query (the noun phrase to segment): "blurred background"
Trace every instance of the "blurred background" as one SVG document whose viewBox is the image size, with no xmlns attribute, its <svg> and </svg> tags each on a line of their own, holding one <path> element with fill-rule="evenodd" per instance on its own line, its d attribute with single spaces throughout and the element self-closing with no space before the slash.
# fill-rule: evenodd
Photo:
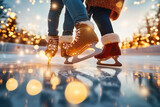
<svg viewBox="0 0 160 107">
<path fill-rule="evenodd" d="M 120 45 L 122 51 L 122 55 L 119 60 L 124 65 L 120 68 L 102 67 L 96 65 L 97 60 L 94 57 L 73 65 L 63 65 L 65 58 L 60 57 L 60 53 L 53 58 L 49 67 L 47 64 L 48 60 L 45 56 L 46 43 L 45 39 L 48 33 L 48 29 L 47 25 L 48 19 L 48 14 L 50 6 L 50 0 L 0 0 L 0 107 L 107 107 L 160 107 L 160 32 L 160 0 L 125 0 L 124 6 L 121 14 L 117 21 L 112 22 L 115 33 L 119 34 L 121 41 Z M 64 8 L 60 17 L 59 29 L 58 27 L 60 37 L 62 33 L 62 27 L 64 19 Z M 101 36 L 96 26 L 95 30 L 100 40 Z M 102 47 L 101 41 L 97 46 L 100 48 Z M 114 61 L 110 60 L 107 62 L 111 63 Z M 90 52 L 89 50 L 85 52 Z"/>
<path fill-rule="evenodd" d="M 0 40 L 1 44 L 4 42 L 8 42 L 24 44 L 35 45 L 40 45 L 45 46 L 46 44 L 45 40 L 44 40 L 48 33 L 47 31 L 48 29 L 47 25 L 49 8 L 50 8 L 50 0 L 0 0 Z M 152 45 L 159 45 L 160 43 L 160 5 L 160 1 L 158 0 L 126 0 L 121 14 L 118 20 L 117 20 L 113 22 L 113 26 L 115 33 L 119 34 L 122 43 L 120 44 L 122 49 L 134 48 L 143 47 L 148 47 Z M 64 19 L 64 8 L 63 10 L 60 18 L 59 29 L 59 35 L 61 35 L 63 30 L 62 27 Z M 101 37 L 99 31 L 96 26 L 96 32 L 99 38 Z M 97 47 L 101 47 L 101 43 L 99 43 Z"/>
</svg>

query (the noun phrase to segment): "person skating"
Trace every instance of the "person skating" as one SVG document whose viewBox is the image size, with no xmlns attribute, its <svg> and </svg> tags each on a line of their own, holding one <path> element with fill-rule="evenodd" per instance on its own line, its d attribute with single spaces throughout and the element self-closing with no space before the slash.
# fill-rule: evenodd
<svg viewBox="0 0 160 107">
<path fill-rule="evenodd" d="M 92 16 L 98 27 L 102 36 L 101 39 L 103 45 L 103 49 L 102 53 L 99 54 L 94 57 L 98 59 L 98 60 L 97 64 L 111 66 L 122 66 L 122 64 L 117 60 L 121 53 L 118 43 L 120 42 L 119 36 L 118 35 L 114 33 L 110 19 L 115 20 L 119 17 L 121 11 L 124 3 L 124 0 L 86 0 L 86 3 L 88 11 L 90 17 Z M 109 59 L 112 58 L 115 60 L 115 64 L 102 64 L 101 61 L 104 61 Z"/>
<path fill-rule="evenodd" d="M 65 55 L 66 49 L 64 45 L 64 44 L 68 44 L 67 45 L 72 42 L 73 38 L 72 36 L 74 25 L 74 24 L 71 17 L 69 13 L 66 8 L 64 23 L 63 26 L 63 36 L 59 37 L 58 34 L 58 30 L 57 30 L 58 28 L 59 20 L 61 12 L 64 6 L 63 2 L 61 1 L 63 0 L 51 0 L 51 2 L 48 18 L 48 37 L 46 38 L 47 42 L 47 48 L 45 52 L 45 53 L 49 60 L 48 63 L 50 63 L 51 59 L 55 56 L 58 50 L 58 45 L 60 40 L 61 50 L 61 56 L 67 58 L 68 58 L 68 56 L 66 53 Z"/>
<path fill-rule="evenodd" d="M 96 33 L 94 31 L 94 27 L 92 23 L 92 22 L 89 21 L 89 19 L 87 11 L 81 0 L 62 0 L 70 14 L 74 23 L 76 27 L 76 35 L 75 40 L 71 43 L 69 47 L 66 51 L 67 55 L 71 56 L 75 56 L 74 58 L 77 58 L 77 55 L 79 55 L 85 51 L 87 49 L 91 47 L 94 47 L 98 41 L 98 39 Z M 95 53 L 84 58 L 83 60 L 88 58 L 90 58 L 99 53 L 101 53 L 97 51 L 96 53 L 95 51 Z M 74 60 L 74 59 L 71 61 L 74 63 L 81 61 L 82 61 L 82 59 L 79 60 L 79 59 Z"/>
</svg>

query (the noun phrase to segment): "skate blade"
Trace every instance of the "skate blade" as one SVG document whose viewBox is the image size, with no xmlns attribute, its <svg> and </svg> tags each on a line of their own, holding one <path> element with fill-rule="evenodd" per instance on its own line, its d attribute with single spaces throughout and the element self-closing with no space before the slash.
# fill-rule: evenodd
<svg viewBox="0 0 160 107">
<path fill-rule="evenodd" d="M 122 67 L 122 65 L 119 61 L 119 63 L 110 64 L 98 63 L 96 64 L 98 65 L 97 68 L 98 66 L 105 67 L 116 67 L 114 68 L 118 67 L 116 68 Z"/>
<path fill-rule="evenodd" d="M 48 66 L 50 64 L 51 60 L 51 58 L 48 58 Z"/>
<path fill-rule="evenodd" d="M 121 73 L 122 69 L 123 68 L 119 67 L 115 66 L 117 67 L 114 66 L 105 66 L 97 65 L 97 68 L 100 69 L 106 68 L 109 69 L 113 69 L 117 71 L 120 71 Z"/>
<path fill-rule="evenodd" d="M 85 56 L 81 58 L 78 58 L 78 55 L 73 56 L 73 58 L 71 62 L 69 63 L 75 64 L 73 63 L 77 63 L 90 58 L 95 56 L 101 53 L 103 51 L 95 46 L 97 44 L 95 43 L 93 44 L 88 48 L 93 48 L 95 50 L 92 54 Z"/>
<path fill-rule="evenodd" d="M 67 56 L 69 57 L 65 57 L 66 59 L 64 63 L 65 64 L 74 64 L 71 62 L 69 62 L 69 58 L 71 57 Z"/>
<path fill-rule="evenodd" d="M 101 60 L 98 60 L 97 64 L 100 66 L 113 67 L 118 67 L 118 68 L 122 66 L 122 63 L 119 62 L 118 59 L 119 56 L 115 56 L 111 57 L 108 57 Z M 106 64 L 100 62 L 103 61 L 110 59 L 110 58 L 114 58 L 112 59 L 116 62 L 113 64 Z"/>
</svg>

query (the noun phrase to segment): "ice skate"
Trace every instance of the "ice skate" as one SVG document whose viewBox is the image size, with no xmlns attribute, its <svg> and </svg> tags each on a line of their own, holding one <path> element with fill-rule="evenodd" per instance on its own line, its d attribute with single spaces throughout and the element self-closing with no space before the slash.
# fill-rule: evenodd
<svg viewBox="0 0 160 107">
<path fill-rule="evenodd" d="M 94 27 L 92 23 L 89 21 L 83 21 L 85 22 L 81 22 L 76 25 L 76 35 L 75 39 L 70 45 L 66 52 L 68 54 L 66 55 L 73 56 L 73 61 L 72 59 L 71 63 L 75 63 L 85 60 L 94 56 L 100 53 L 102 51 L 94 46 L 97 44 L 98 40 L 97 36 L 94 31 Z M 89 49 L 87 48 L 93 48 L 95 50 L 94 53 L 93 53 L 82 58 L 78 58 L 78 55 L 82 54 L 85 50 Z"/>
<path fill-rule="evenodd" d="M 109 34 L 107 34 L 102 37 L 102 42 L 104 46 L 103 49 L 102 53 L 99 54 L 94 57 L 97 58 L 98 62 L 97 63 L 98 65 L 107 66 L 119 67 L 123 65 L 118 61 L 118 58 L 121 54 L 120 48 L 119 48 L 118 44 L 120 40 L 119 39 L 118 35 L 117 35 L 113 33 Z M 113 64 L 106 64 L 101 62 L 101 61 L 105 61 L 111 58 L 116 62 Z"/>
<path fill-rule="evenodd" d="M 47 48 L 45 52 L 45 54 L 48 58 L 48 64 L 50 64 L 50 62 L 53 56 L 54 57 L 55 56 L 58 50 L 58 40 L 59 40 L 58 36 L 53 36 L 55 37 L 48 37 L 47 40 Z"/>
<path fill-rule="evenodd" d="M 71 57 L 67 55 L 66 52 L 66 51 L 70 44 L 73 40 L 73 37 L 69 35 L 67 36 L 61 36 L 59 39 L 59 41 L 61 49 L 61 56 L 65 58 L 66 59 L 64 63 L 65 64 L 73 64 L 67 60 Z"/>
</svg>

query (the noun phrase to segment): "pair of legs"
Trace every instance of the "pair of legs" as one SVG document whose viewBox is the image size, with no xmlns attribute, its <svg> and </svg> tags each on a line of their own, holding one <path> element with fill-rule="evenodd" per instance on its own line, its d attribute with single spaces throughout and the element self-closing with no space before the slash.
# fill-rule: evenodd
<svg viewBox="0 0 160 107">
<path fill-rule="evenodd" d="M 64 6 L 63 2 L 61 1 L 63 0 L 51 0 L 50 11 L 49 9 L 48 20 L 48 35 L 51 36 L 57 36 L 58 34 L 58 28 L 60 16 L 62 10 Z M 63 34 L 61 35 L 72 35 L 74 26 L 74 24 L 70 15 L 67 9 L 65 11 L 65 15 L 63 27 Z"/>
<path fill-rule="evenodd" d="M 114 33 L 112 25 L 110 20 L 110 16 L 112 11 L 109 9 L 98 7 L 91 7 L 89 13 L 89 17 L 93 17 L 93 18 L 97 25 L 99 29 L 102 36 L 102 38 L 101 39 L 103 46 L 104 44 L 102 53 L 99 54 L 94 57 L 97 58 L 99 60 L 97 64 L 102 64 L 101 61 L 104 61 L 110 58 L 113 58 L 115 61 L 116 62 L 115 65 L 121 66 L 121 64 L 117 59 L 121 53 L 120 49 L 118 45 L 118 44 L 120 41 L 118 35 Z M 114 65 L 113 63 L 112 65 Z"/>
<path fill-rule="evenodd" d="M 59 39 L 58 32 L 59 34 L 58 29 L 58 28 L 60 16 L 61 13 L 63 8 L 64 8 L 64 4 L 63 4 L 62 0 L 51 0 L 49 13 L 48 16 L 48 33 L 47 42 L 48 42 L 46 51 L 45 52 L 45 53 L 49 60 L 48 59 L 48 63 L 50 63 L 50 61 L 56 54 L 58 50 Z M 72 36 L 74 25 L 74 24 L 70 15 L 67 9 L 65 9 L 65 14 L 63 26 L 63 33 L 62 35 L 64 36 L 61 36 L 60 41 L 62 44 L 65 42 L 71 42 L 72 40 Z M 61 54 L 63 58 L 65 54 L 64 46 L 65 45 L 61 45 Z M 69 41 L 63 41 L 66 39 L 63 38 L 65 38 Z"/>
<path fill-rule="evenodd" d="M 83 4 L 83 1 L 85 0 L 63 0 L 63 3 L 62 0 L 51 0 L 51 4 L 49 13 L 48 18 L 48 35 L 49 35 L 47 39 L 48 43 L 47 46 L 46 55 L 49 59 L 49 63 L 52 57 L 54 57 L 58 50 L 58 45 L 60 41 L 61 51 L 61 56 L 63 57 L 67 57 L 66 50 L 71 42 L 72 42 L 73 38 L 72 39 L 72 34 L 74 26 L 75 25 L 81 21 L 84 21 L 89 20 L 88 15 L 87 17 L 87 12 Z M 70 14 L 66 8 L 65 17 L 65 18 L 63 26 L 63 36 L 60 37 L 60 38 L 56 35 L 58 35 L 58 31 L 59 19 L 61 12 L 64 6 L 64 4 L 65 2 L 71 11 L 70 12 Z M 70 15 L 71 12 L 72 14 L 72 18 Z M 78 10 L 77 8 L 78 6 Z M 71 8 L 73 9 L 70 9 Z"/>
<path fill-rule="evenodd" d="M 68 12 L 69 12 L 72 19 L 77 30 L 76 35 L 76 36 L 75 40 L 71 43 L 69 48 L 68 48 L 66 52 L 68 54 L 66 55 L 73 56 L 78 55 L 85 51 L 87 49 L 93 46 L 95 46 L 95 45 L 98 41 L 97 35 L 95 33 L 93 29 L 94 29 L 93 25 L 92 24 L 89 20 L 88 14 L 85 7 L 81 1 L 82 0 L 62 0 L 65 5 L 67 8 Z M 93 56 L 98 54 L 99 53 L 95 53 L 91 55 L 86 58 L 89 58 Z M 108 42 L 115 42 L 115 40 L 110 40 Z M 110 35 L 109 37 L 107 35 L 106 39 L 108 38 L 110 39 Z"/>
<path fill-rule="evenodd" d="M 62 0 L 70 14 L 75 25 L 76 29 L 76 35 L 75 40 L 71 43 L 70 47 L 66 50 L 67 55 L 72 56 L 76 56 L 82 53 L 87 49 L 91 47 L 94 47 L 95 45 L 98 41 L 97 35 L 96 35 L 94 31 L 94 27 L 92 23 L 89 20 L 88 13 L 85 7 L 81 1 L 82 0 Z M 94 55 L 92 53 L 92 55 L 85 58 L 85 59 L 89 58 Z M 72 62 L 74 63 L 77 61 L 73 62 L 75 61 Z"/>
</svg>

